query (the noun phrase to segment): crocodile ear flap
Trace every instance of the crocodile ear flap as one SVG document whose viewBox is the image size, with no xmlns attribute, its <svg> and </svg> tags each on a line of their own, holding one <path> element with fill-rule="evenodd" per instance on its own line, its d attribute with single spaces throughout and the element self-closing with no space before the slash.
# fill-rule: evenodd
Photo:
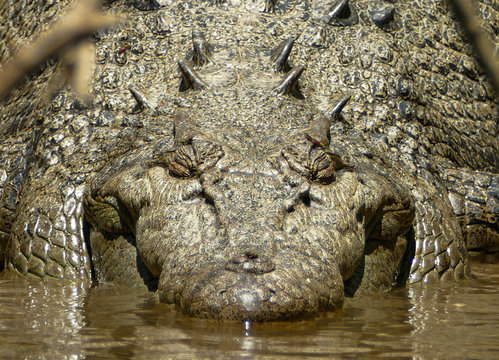
<svg viewBox="0 0 499 360">
<path fill-rule="evenodd" d="M 191 143 L 193 139 L 195 134 L 195 130 L 194 130 L 191 122 L 188 117 L 188 115 L 184 112 L 177 112 L 174 116 L 174 141 L 175 147 L 177 147 Z"/>
<path fill-rule="evenodd" d="M 207 86 L 202 80 L 196 72 L 183 60 L 179 60 L 178 63 L 179 68 L 182 74 L 182 81 L 180 85 L 180 89 L 181 93 L 190 89 L 199 90 L 203 90 L 207 88 Z"/>
<path fill-rule="evenodd" d="M 305 134 L 305 138 L 310 142 L 316 146 L 324 149 L 328 147 L 330 142 L 330 128 L 331 122 L 329 118 L 325 116 L 321 115 L 313 118 L 308 129 L 306 130 Z"/>
</svg>

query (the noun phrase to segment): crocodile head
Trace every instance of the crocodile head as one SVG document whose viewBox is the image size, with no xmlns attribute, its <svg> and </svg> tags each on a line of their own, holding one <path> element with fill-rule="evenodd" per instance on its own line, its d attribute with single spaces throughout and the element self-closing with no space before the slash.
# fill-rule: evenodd
<svg viewBox="0 0 499 360">
<path fill-rule="evenodd" d="M 197 317 L 261 321 L 307 317 L 341 307 L 345 295 L 371 287 L 390 287 L 396 281 L 407 246 L 406 235 L 413 219 L 414 209 L 410 195 L 383 166 L 376 166 L 375 159 L 359 152 L 354 139 L 345 140 L 345 134 L 330 134 L 331 119 L 312 108 L 308 102 L 286 95 L 275 95 L 275 87 L 270 86 L 264 91 L 246 90 L 216 87 L 204 92 L 189 91 L 184 94 L 184 106 L 173 115 L 173 136 L 124 154 L 98 173 L 90 184 L 85 202 L 87 220 L 92 224 L 91 241 L 107 241 L 117 234 L 128 234 L 142 262 L 154 278 L 158 279 L 158 291 L 162 302 L 177 304 L 186 314 Z M 241 96 L 253 99 L 254 106 L 241 105 L 236 99 Z M 92 243 L 93 256 L 101 246 Z"/>
<path fill-rule="evenodd" d="M 91 255 L 96 280 L 126 283 L 157 289 L 163 302 L 175 303 L 187 313 L 199 317 L 275 320 L 313 315 L 342 305 L 343 296 L 389 287 L 407 275 L 402 265 L 411 266 L 409 283 L 460 280 L 470 272 L 458 219 L 469 236 L 490 242 L 497 229 L 497 106 L 493 90 L 474 58 L 471 47 L 462 41 L 462 29 L 455 24 L 455 16 L 441 1 L 397 3 L 396 6 L 367 1 L 216 1 L 216 7 L 209 2 L 106 1 L 106 9 L 127 19 L 117 28 L 94 35 L 97 66 L 93 83 L 94 105 L 87 107 L 62 89 L 46 107 L 46 80 L 63 69 L 59 65 L 44 65 L 27 87 L 15 91 L 2 109 L 2 152 L 4 167 L 0 169 L 0 264 L 5 254 L 5 267 L 25 275 L 49 276 L 87 282 L 90 273 L 88 255 Z M 18 8 L 6 12 L 12 38 L 28 39 L 34 24 L 53 18 L 55 7 L 46 5 L 44 15 L 27 27 L 14 18 L 21 8 L 12 1 L 1 8 Z M 494 35 L 494 8 L 489 4 L 480 4 L 487 31 Z M 348 98 L 332 103 L 330 97 L 349 92 L 354 97 L 343 118 L 338 112 Z M 297 39 L 292 62 L 308 65 L 292 67 L 287 61 L 294 39 Z M 180 77 L 176 70 L 179 54 L 187 55 L 185 61 L 179 61 Z M 212 47 L 199 32 L 204 30 L 213 41 Z M 273 51 L 269 50 L 286 36 L 290 37 Z M 82 194 L 87 227 L 82 218 Z"/>
</svg>

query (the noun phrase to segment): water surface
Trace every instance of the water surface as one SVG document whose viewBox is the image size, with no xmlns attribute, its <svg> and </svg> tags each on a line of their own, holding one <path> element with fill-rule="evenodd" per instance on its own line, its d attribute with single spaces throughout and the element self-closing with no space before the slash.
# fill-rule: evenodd
<svg viewBox="0 0 499 360">
<path fill-rule="evenodd" d="M 34 280 L 0 280 L 0 359 L 75 358 L 130 358 L 181 359 L 204 358 L 276 359 L 285 358 L 340 358 L 349 359 L 366 358 L 457 359 L 499 359 L 499 264 L 472 264 L 475 279 L 443 288 L 417 287 L 400 289 L 358 300 L 348 300 L 342 310 L 314 320 L 284 323 L 263 324 L 223 323 L 212 321 L 189 319 L 169 306 L 159 303 L 153 294 L 111 285 L 100 286 L 89 290 L 54 282 L 44 283 Z"/>
</svg>

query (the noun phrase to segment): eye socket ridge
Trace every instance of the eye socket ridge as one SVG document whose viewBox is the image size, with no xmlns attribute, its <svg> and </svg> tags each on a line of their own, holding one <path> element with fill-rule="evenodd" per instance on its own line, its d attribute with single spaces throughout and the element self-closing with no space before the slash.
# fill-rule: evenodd
<svg viewBox="0 0 499 360">
<path fill-rule="evenodd" d="M 160 159 L 159 163 L 167 168 L 171 176 L 181 178 L 197 178 L 204 172 L 210 168 L 214 167 L 220 159 L 224 156 L 224 152 L 221 146 L 211 141 L 194 137 L 191 137 L 176 144 L 174 149 L 168 152 Z"/>
<path fill-rule="evenodd" d="M 323 183 L 328 184 L 335 180 L 336 176 L 336 172 L 346 166 L 344 162 L 340 158 L 340 157 L 334 154 L 327 149 L 317 149 L 314 155 L 311 151 L 308 169 L 309 172 L 308 175 L 309 180 L 316 181 Z"/>
<path fill-rule="evenodd" d="M 316 181 L 324 184 L 328 184 L 334 181 L 336 172 L 346 166 L 339 156 L 333 153 L 329 150 L 328 146 L 314 139 L 307 134 L 305 134 L 306 141 L 299 142 L 298 144 L 290 146 L 282 151 L 282 155 L 289 165 L 291 169 L 305 177 L 310 181 Z"/>
<path fill-rule="evenodd" d="M 177 177 L 186 178 L 199 177 L 199 170 L 194 158 L 192 158 L 186 153 L 182 151 L 178 150 L 173 150 L 168 158 L 168 169 L 171 176 Z"/>
</svg>

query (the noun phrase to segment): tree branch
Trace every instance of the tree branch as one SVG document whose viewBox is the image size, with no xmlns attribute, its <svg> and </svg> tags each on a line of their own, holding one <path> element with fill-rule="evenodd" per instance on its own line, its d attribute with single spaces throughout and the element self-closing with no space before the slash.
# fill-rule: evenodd
<svg viewBox="0 0 499 360">
<path fill-rule="evenodd" d="M 72 44 L 102 28 L 120 22 L 117 17 L 104 15 L 101 10 L 100 5 L 100 0 L 81 0 L 76 5 L 67 15 L 63 16 L 61 20 L 57 22 L 44 34 L 30 44 L 25 46 L 0 69 L 0 98 L 5 97 L 19 81 L 35 69 L 43 62 L 67 46 Z"/>
<path fill-rule="evenodd" d="M 475 14 L 475 8 L 470 0 L 449 0 L 455 11 L 455 12 L 460 19 L 472 43 L 473 43 L 483 65 L 492 77 L 492 81 L 494 85 L 497 94 L 499 94 L 499 59 L 495 54 L 495 47 L 481 27 L 479 21 Z"/>
</svg>

